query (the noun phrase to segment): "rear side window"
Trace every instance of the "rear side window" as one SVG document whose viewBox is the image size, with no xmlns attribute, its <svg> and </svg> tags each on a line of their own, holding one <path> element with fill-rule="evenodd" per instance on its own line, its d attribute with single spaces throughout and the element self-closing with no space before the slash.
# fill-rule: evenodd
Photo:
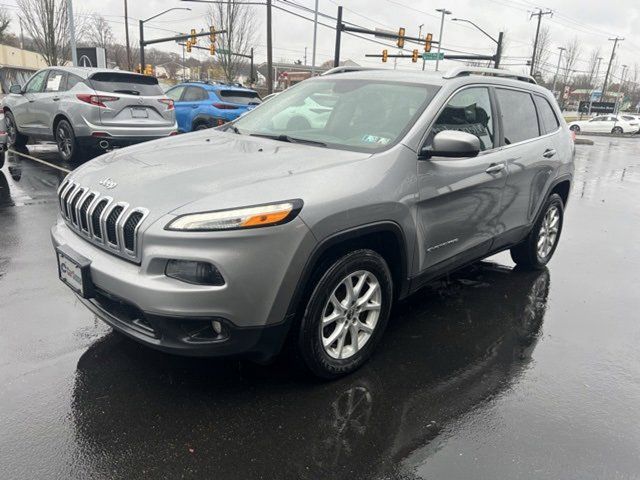
<svg viewBox="0 0 640 480">
<path fill-rule="evenodd" d="M 98 91 L 113 93 L 119 93 L 135 95 L 153 96 L 164 95 L 155 77 L 117 72 L 100 72 L 93 75 L 89 79 L 92 88 Z"/>
<path fill-rule="evenodd" d="M 187 87 L 182 99 L 182 101 L 200 101 L 205 100 L 209 98 L 207 92 L 204 88 L 198 87 L 194 87 L 190 86 L 192 87 Z"/>
<path fill-rule="evenodd" d="M 501 111 L 505 144 L 511 144 L 527 140 L 539 136 L 539 131 L 537 117 L 532 97 L 529 93 L 515 90 L 502 89 L 498 88 L 496 92 Z"/>
<path fill-rule="evenodd" d="M 166 96 L 174 100 L 175 101 L 179 101 L 182 94 L 186 87 L 182 86 L 178 86 L 171 89 L 166 92 Z"/>
<path fill-rule="evenodd" d="M 545 134 L 554 132 L 558 129 L 560 125 L 558 120 L 552 107 L 548 101 L 542 97 L 536 95 L 534 97 L 539 116 L 540 116 L 541 126 Z"/>
<path fill-rule="evenodd" d="M 457 93 L 450 99 L 442 112 L 438 117 L 431 131 L 428 142 L 430 144 L 437 133 L 446 130 L 455 130 L 469 133 L 479 137 L 482 151 L 494 148 L 495 141 L 491 103 L 488 89 L 483 87 L 474 87 L 465 89 Z"/>
<path fill-rule="evenodd" d="M 227 90 L 220 90 L 215 93 L 221 100 L 226 102 L 247 105 L 259 105 L 262 101 L 257 92 L 249 91 Z"/>
<path fill-rule="evenodd" d="M 76 75 L 68 73 L 67 77 L 66 90 L 70 90 L 77 85 L 77 84 L 82 82 L 83 80 L 82 78 Z"/>
</svg>

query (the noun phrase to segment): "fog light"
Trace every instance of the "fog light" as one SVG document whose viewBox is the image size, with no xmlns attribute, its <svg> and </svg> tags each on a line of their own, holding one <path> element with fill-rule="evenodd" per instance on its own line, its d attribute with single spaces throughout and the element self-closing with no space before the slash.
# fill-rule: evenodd
<svg viewBox="0 0 640 480">
<path fill-rule="evenodd" d="M 165 270 L 165 275 L 172 278 L 188 283 L 200 285 L 204 285 L 217 286 L 224 285 L 224 279 L 216 267 L 207 262 L 178 260 L 168 260 Z"/>
</svg>

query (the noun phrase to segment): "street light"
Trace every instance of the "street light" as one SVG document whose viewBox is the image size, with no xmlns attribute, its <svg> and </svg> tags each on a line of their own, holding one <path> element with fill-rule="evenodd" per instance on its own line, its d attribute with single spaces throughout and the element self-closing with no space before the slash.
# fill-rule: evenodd
<svg viewBox="0 0 640 480">
<path fill-rule="evenodd" d="M 436 11 L 441 13 L 442 14 L 441 18 L 440 31 L 438 45 L 438 51 L 437 49 L 438 56 L 436 60 L 435 70 L 438 71 L 440 54 L 442 42 L 443 34 L 444 21 L 445 15 L 450 15 L 452 12 L 446 9 L 440 8 L 442 9 L 436 9 Z"/>
<path fill-rule="evenodd" d="M 452 18 L 452 21 L 464 22 L 470 24 L 494 42 L 497 46 L 496 53 L 494 61 L 494 68 L 499 68 L 500 61 L 502 52 L 503 32 L 499 32 L 498 39 L 495 38 L 484 30 L 471 20 L 459 18 Z"/>
<path fill-rule="evenodd" d="M 155 15 L 144 20 L 139 20 L 140 44 L 140 62 L 141 70 L 143 70 L 145 65 L 144 44 L 144 23 L 154 19 L 171 11 L 180 10 L 191 11 L 191 8 L 185 7 L 174 7 L 165 10 Z"/>
<path fill-rule="evenodd" d="M 469 20 L 460 18 L 452 18 L 451 21 L 465 22 L 470 24 L 480 31 L 494 42 L 497 44 L 500 43 L 496 39 L 476 24 L 473 22 Z"/>
</svg>

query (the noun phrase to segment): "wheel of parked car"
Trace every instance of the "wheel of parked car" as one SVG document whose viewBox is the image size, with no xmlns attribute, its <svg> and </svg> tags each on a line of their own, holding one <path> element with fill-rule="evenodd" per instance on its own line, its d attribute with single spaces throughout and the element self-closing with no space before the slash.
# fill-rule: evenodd
<svg viewBox="0 0 640 480">
<path fill-rule="evenodd" d="M 558 194 L 552 194 L 547 200 L 538 218 L 524 241 L 511 249 L 510 253 L 514 262 L 519 265 L 530 268 L 540 268 L 546 265 L 550 260 L 554 253 L 558 243 L 562 229 L 563 221 L 563 202 L 561 198 Z"/>
<path fill-rule="evenodd" d="M 18 147 L 25 146 L 28 141 L 28 137 L 20 133 L 18 129 L 17 124 L 14 117 L 12 113 L 8 111 L 5 114 L 5 126 L 7 133 L 7 138 L 9 146 L 14 146 Z"/>
<path fill-rule="evenodd" d="M 193 130 L 197 131 L 198 130 L 202 130 L 210 128 L 208 124 L 204 123 L 200 123 L 196 125 Z"/>
<path fill-rule="evenodd" d="M 579 133 L 580 131 L 580 127 L 577 125 L 572 125 L 570 128 L 570 130 L 576 133 Z"/>
<path fill-rule="evenodd" d="M 79 149 L 73 129 L 71 125 L 67 120 L 63 119 L 56 125 L 55 134 L 55 138 L 60 155 L 64 161 L 70 161 L 75 159 L 79 154 Z"/>
<path fill-rule="evenodd" d="M 613 126 L 612 133 L 615 134 L 620 134 L 624 133 L 623 128 L 619 126 L 615 126 L 614 128 Z"/>
<path fill-rule="evenodd" d="M 298 339 L 298 349 L 308 368 L 316 375 L 322 378 L 330 379 L 352 372 L 358 368 L 369 358 L 385 329 L 388 319 L 392 301 L 392 278 L 388 265 L 378 253 L 367 249 L 362 249 L 347 254 L 321 268 L 301 322 Z"/>
</svg>

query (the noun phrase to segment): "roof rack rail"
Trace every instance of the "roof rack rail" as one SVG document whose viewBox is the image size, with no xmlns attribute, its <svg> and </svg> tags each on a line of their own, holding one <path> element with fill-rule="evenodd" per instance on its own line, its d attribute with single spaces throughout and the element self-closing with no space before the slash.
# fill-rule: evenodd
<svg viewBox="0 0 640 480">
<path fill-rule="evenodd" d="M 456 67 L 447 71 L 443 76 L 443 78 L 448 79 L 472 74 L 498 77 L 511 78 L 533 84 L 537 84 L 537 81 L 531 76 L 524 74 L 520 74 L 506 70 L 500 69 L 477 67 L 462 67 Z"/>
<path fill-rule="evenodd" d="M 320 75 L 323 76 L 341 73 L 353 72 L 358 71 L 375 70 L 379 70 L 379 68 L 370 67 L 352 66 L 340 66 L 329 69 Z"/>
</svg>

